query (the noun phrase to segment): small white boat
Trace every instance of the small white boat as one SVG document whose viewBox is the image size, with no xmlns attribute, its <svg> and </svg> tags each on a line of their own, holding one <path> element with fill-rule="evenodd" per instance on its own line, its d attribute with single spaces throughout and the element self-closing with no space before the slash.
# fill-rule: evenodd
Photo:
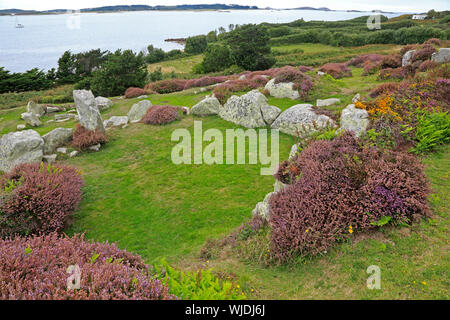
<svg viewBox="0 0 450 320">
<path fill-rule="evenodd" d="M 15 28 L 24 28 L 24 25 L 20 23 L 19 24 L 18 18 L 16 15 L 15 24 Z"/>
</svg>

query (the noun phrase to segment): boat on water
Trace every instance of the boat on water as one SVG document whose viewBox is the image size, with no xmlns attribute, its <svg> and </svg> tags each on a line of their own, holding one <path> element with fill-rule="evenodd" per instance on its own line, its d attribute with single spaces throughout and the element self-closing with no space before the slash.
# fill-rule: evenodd
<svg viewBox="0 0 450 320">
<path fill-rule="evenodd" d="M 20 28 L 18 29 L 24 28 L 24 25 L 20 23 L 19 22 L 17 15 L 15 18 L 16 18 L 15 21 L 15 28 Z"/>
</svg>

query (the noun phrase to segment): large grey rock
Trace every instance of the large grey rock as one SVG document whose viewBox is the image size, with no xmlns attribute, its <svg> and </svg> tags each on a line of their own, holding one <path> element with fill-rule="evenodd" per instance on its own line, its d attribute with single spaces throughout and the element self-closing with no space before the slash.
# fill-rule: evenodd
<svg viewBox="0 0 450 320">
<path fill-rule="evenodd" d="M 18 125 L 17 126 L 17 130 L 24 130 L 26 127 L 26 125 L 20 124 Z"/>
<path fill-rule="evenodd" d="M 315 106 L 320 107 L 330 106 L 337 103 L 340 103 L 340 99 L 336 98 L 330 98 L 328 99 L 323 99 L 325 100 L 318 99 Z"/>
<path fill-rule="evenodd" d="M 42 162 L 44 141 L 36 131 L 32 130 L 24 130 L 26 131 L 14 132 L 4 135 L 0 139 L 0 171 L 8 172 L 17 165 L 24 163 Z"/>
<path fill-rule="evenodd" d="M 50 154 L 54 153 L 57 148 L 63 146 L 72 140 L 73 134 L 73 129 L 71 128 L 57 128 L 41 137 L 44 139 L 44 154 Z"/>
<path fill-rule="evenodd" d="M 268 105 L 267 98 L 257 90 L 253 90 L 242 96 L 241 97 L 235 96 L 230 97 L 226 104 L 219 110 L 219 116 L 223 119 L 248 128 L 254 128 L 263 127 L 267 125 L 262 115 L 261 109 Z"/>
<path fill-rule="evenodd" d="M 299 91 L 294 89 L 294 83 L 290 82 L 291 83 L 280 83 L 276 84 L 274 79 L 272 79 L 266 84 L 265 89 L 269 91 L 270 95 L 277 98 L 289 98 L 293 100 L 298 99 L 300 96 Z"/>
<path fill-rule="evenodd" d="M 21 114 L 21 118 L 29 125 L 35 127 L 42 125 L 42 123 L 39 116 L 35 114 L 30 112 L 26 112 Z"/>
<path fill-rule="evenodd" d="M 113 116 L 109 119 L 104 121 L 104 126 L 105 128 L 122 126 L 126 125 L 128 122 L 128 117 L 126 116 Z"/>
<path fill-rule="evenodd" d="M 277 129 L 284 133 L 295 136 L 299 135 L 301 137 L 309 136 L 312 133 L 330 126 L 334 127 L 335 125 L 334 121 L 330 118 L 328 116 L 315 114 L 312 104 L 298 104 L 284 111 L 275 121 L 272 125 L 272 129 Z"/>
<path fill-rule="evenodd" d="M 99 111 L 101 111 L 108 110 L 113 104 L 113 103 L 110 99 L 103 97 L 100 96 L 95 98 L 95 105 Z"/>
<path fill-rule="evenodd" d="M 74 90 L 73 95 L 79 119 L 80 124 L 85 128 L 92 131 L 97 131 L 103 133 L 105 132 L 102 119 L 99 111 L 96 106 L 94 96 L 91 91 L 83 90 Z"/>
<path fill-rule="evenodd" d="M 52 106 L 47 106 L 46 108 L 46 112 L 47 114 L 52 113 L 58 112 L 63 110 L 62 109 L 58 107 L 54 106 L 56 107 Z"/>
<path fill-rule="evenodd" d="M 218 114 L 221 107 L 222 107 L 219 101 L 216 97 L 212 96 L 209 96 L 204 99 L 192 107 L 190 111 L 190 114 L 198 116 L 205 116 L 214 115 Z"/>
<path fill-rule="evenodd" d="M 357 137 L 361 136 L 366 130 L 369 124 L 369 116 L 367 111 L 363 109 L 355 108 L 355 104 L 349 104 L 346 108 L 342 110 L 340 122 L 341 124 L 341 130 L 353 131 Z"/>
<path fill-rule="evenodd" d="M 450 61 L 450 48 L 440 48 L 439 51 L 432 54 L 431 60 L 436 63 L 445 63 Z"/>
<path fill-rule="evenodd" d="M 409 50 L 403 55 L 402 60 L 402 67 L 406 66 L 412 63 L 412 58 L 416 50 Z"/>
<path fill-rule="evenodd" d="M 135 123 L 141 121 L 141 120 L 152 105 L 150 101 L 146 100 L 143 100 L 133 105 L 130 110 L 128 114 L 128 118 L 130 122 L 131 123 Z"/>
<path fill-rule="evenodd" d="M 45 114 L 46 110 L 44 107 L 38 104 L 37 104 L 33 101 L 29 101 L 29 102 L 26 109 L 27 111 L 27 113 L 31 113 L 35 115 L 40 118 L 42 116 Z"/>
<path fill-rule="evenodd" d="M 57 154 L 53 154 L 51 155 L 44 155 L 43 157 L 43 161 L 44 161 L 50 164 L 51 163 L 52 163 L 56 162 L 57 156 Z"/>
<path fill-rule="evenodd" d="M 268 105 L 262 105 L 261 108 L 261 113 L 266 124 L 271 125 L 281 113 L 281 109 L 278 108 L 274 106 L 271 106 L 267 104 Z"/>
</svg>

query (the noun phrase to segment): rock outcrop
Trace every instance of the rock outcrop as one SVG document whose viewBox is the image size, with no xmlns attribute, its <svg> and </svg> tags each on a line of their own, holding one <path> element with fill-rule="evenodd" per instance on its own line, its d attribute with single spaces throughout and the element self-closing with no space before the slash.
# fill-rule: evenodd
<svg viewBox="0 0 450 320">
<path fill-rule="evenodd" d="M 27 125 L 29 125 L 33 127 L 38 127 L 38 126 L 42 125 L 42 123 L 39 116 L 36 114 L 30 112 L 26 112 L 21 114 L 21 118 L 25 121 Z"/>
<path fill-rule="evenodd" d="M 128 114 L 128 118 L 130 122 L 131 123 L 135 123 L 141 121 L 141 120 L 152 105 L 150 101 L 146 100 L 143 100 L 133 105 L 130 110 Z"/>
<path fill-rule="evenodd" d="M 284 133 L 289 134 L 294 136 L 298 135 L 302 137 L 308 136 L 312 133 L 318 131 L 316 130 L 324 129 L 330 126 L 334 127 L 335 125 L 334 121 L 326 115 L 319 115 L 315 113 L 312 104 L 298 104 L 284 111 L 274 122 L 271 127 L 273 129 L 277 129 Z"/>
<path fill-rule="evenodd" d="M 114 127 L 123 126 L 128 124 L 128 117 L 126 116 L 113 116 L 109 119 L 104 121 L 104 126 L 105 128 Z"/>
<path fill-rule="evenodd" d="M 272 79 L 266 84 L 265 89 L 269 91 L 270 95 L 277 98 L 288 98 L 293 100 L 298 99 L 300 96 L 299 91 L 294 89 L 294 83 L 291 82 L 287 83 L 275 83 L 275 79 Z"/>
<path fill-rule="evenodd" d="M 402 67 L 404 67 L 411 64 L 412 62 L 412 58 L 416 50 L 409 50 L 403 55 L 402 60 Z"/>
<path fill-rule="evenodd" d="M 268 124 L 264 119 L 262 110 L 266 110 L 267 117 L 270 118 L 268 110 L 269 105 L 266 97 L 257 90 L 253 90 L 242 96 L 241 97 L 235 96 L 230 97 L 226 104 L 221 109 L 220 107 L 219 115 L 223 120 L 229 121 L 247 128 L 255 128 L 264 127 Z"/>
<path fill-rule="evenodd" d="M 113 103 L 110 99 L 103 97 L 100 96 L 95 98 L 95 105 L 99 111 L 101 111 L 108 110 L 113 104 Z"/>
<path fill-rule="evenodd" d="M 105 132 L 102 119 L 99 111 L 96 106 L 94 94 L 90 91 L 84 90 L 74 90 L 73 95 L 80 124 L 88 130 L 93 131 L 97 131 L 103 133 Z"/>
<path fill-rule="evenodd" d="M 56 149 L 62 146 L 63 146 L 71 141 L 73 136 L 73 129 L 71 128 L 57 128 L 41 137 L 44 139 L 44 149 L 43 147 L 44 154 L 50 154 L 54 153 Z"/>
<path fill-rule="evenodd" d="M 431 60 L 436 63 L 446 63 L 450 61 L 450 48 L 442 48 L 437 52 L 433 53 Z"/>
<path fill-rule="evenodd" d="M 219 101 L 216 97 L 212 96 L 209 96 L 204 99 L 192 107 L 190 111 L 190 114 L 198 116 L 205 116 L 214 115 L 218 114 L 221 107 L 222 107 Z"/>
<path fill-rule="evenodd" d="M 0 139 L 0 171 L 8 172 L 17 165 L 25 163 L 41 162 L 43 157 L 43 151 L 44 141 L 36 131 L 32 130 L 24 130 L 26 131 L 14 132 L 3 135 Z"/>
<path fill-rule="evenodd" d="M 37 104 L 33 101 L 29 101 L 29 102 L 26 109 L 27 111 L 27 113 L 31 113 L 35 115 L 40 118 L 41 117 L 45 114 L 46 110 L 42 105 Z"/>
<path fill-rule="evenodd" d="M 341 130 L 353 131 L 357 137 L 358 137 L 365 133 L 367 128 L 369 124 L 369 115 L 367 111 L 363 109 L 355 108 L 355 104 L 349 104 L 346 108 L 342 110 L 340 122 L 341 126 Z"/>
</svg>

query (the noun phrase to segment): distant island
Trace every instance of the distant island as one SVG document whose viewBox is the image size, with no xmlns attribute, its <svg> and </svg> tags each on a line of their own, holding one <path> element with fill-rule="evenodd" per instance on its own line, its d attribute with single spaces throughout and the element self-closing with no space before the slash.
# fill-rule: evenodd
<svg viewBox="0 0 450 320">
<path fill-rule="evenodd" d="M 80 10 L 80 12 L 113 12 L 136 11 L 170 11 L 193 10 L 255 10 L 260 9 L 256 6 L 231 5 L 221 4 L 199 4 L 197 5 L 178 5 L 170 6 L 160 5 L 156 6 L 140 5 L 126 5 L 106 6 L 91 8 L 85 8 Z M 57 14 L 66 13 L 69 9 L 57 9 L 41 11 L 32 10 L 10 9 L 3 10 L 0 10 L 0 15 L 25 15 L 48 14 Z"/>
<path fill-rule="evenodd" d="M 88 13 L 124 12 L 135 11 L 177 11 L 200 10 L 261 10 L 261 8 L 254 6 L 250 6 L 231 4 L 232 5 L 222 4 L 201 4 L 189 5 L 186 4 L 182 5 L 176 5 L 172 6 L 160 5 L 155 6 L 141 5 L 126 5 L 106 6 L 91 8 L 85 8 L 80 10 L 80 12 Z M 37 15 L 58 14 L 62 14 L 71 10 L 69 9 L 55 9 L 42 11 L 15 9 L 5 9 L 0 11 L 0 15 Z M 313 7 L 303 7 L 283 9 L 276 9 L 267 7 L 263 10 L 303 10 L 326 11 L 341 11 L 339 10 L 333 10 L 326 7 L 315 8 Z M 388 12 L 372 10 L 371 12 L 390 13 L 394 12 Z M 348 12 L 364 12 L 357 10 L 345 10 Z"/>
</svg>

